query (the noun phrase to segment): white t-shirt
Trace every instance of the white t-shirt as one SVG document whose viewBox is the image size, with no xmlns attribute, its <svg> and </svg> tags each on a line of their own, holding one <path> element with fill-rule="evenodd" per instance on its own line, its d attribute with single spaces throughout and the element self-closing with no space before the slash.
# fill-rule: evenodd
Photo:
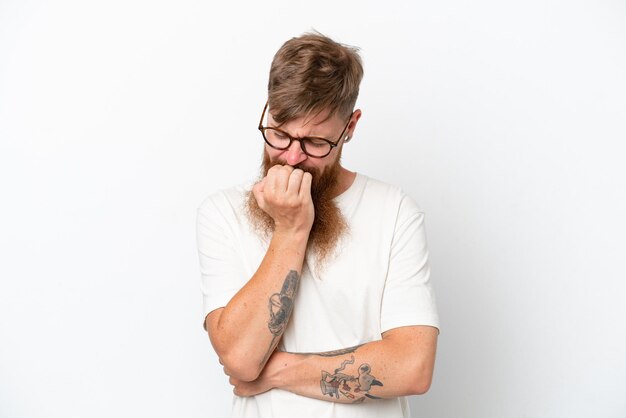
<svg viewBox="0 0 626 418">
<path fill-rule="evenodd" d="M 349 231 L 341 240 L 332 258 L 320 272 L 316 272 L 314 260 L 307 257 L 294 303 L 293 312 L 278 349 L 291 352 L 322 352 L 349 347 L 380 339 L 383 332 L 396 327 L 415 325 L 439 326 L 434 296 L 430 281 L 430 271 L 423 213 L 413 200 L 397 188 L 358 173 L 351 187 L 335 199 L 348 223 Z M 198 208 L 197 236 L 201 270 L 203 301 L 203 321 L 208 313 L 227 304 L 232 297 L 254 274 L 266 252 L 268 243 L 254 232 L 245 214 L 246 187 L 240 186 L 215 193 L 206 198 Z M 232 417 L 241 418 L 281 418 L 382 417 L 389 418 L 410 416 L 406 398 L 382 399 L 361 404 L 344 404 L 308 398 L 277 388 L 256 396 L 246 398 L 234 396 Z"/>
</svg>

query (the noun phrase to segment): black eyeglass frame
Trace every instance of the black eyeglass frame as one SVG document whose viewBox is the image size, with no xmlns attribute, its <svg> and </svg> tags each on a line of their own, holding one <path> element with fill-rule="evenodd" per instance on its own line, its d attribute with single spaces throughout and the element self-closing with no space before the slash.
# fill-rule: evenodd
<svg viewBox="0 0 626 418">
<path fill-rule="evenodd" d="M 285 150 L 289 148 L 294 140 L 299 142 L 303 153 L 312 158 L 324 158 L 332 152 L 333 148 L 337 147 L 350 123 L 354 112 L 350 116 L 337 141 L 333 142 L 325 138 L 312 136 L 299 138 L 292 137 L 290 134 L 278 128 L 272 127 L 264 127 L 262 124 L 266 110 L 267 110 L 269 102 L 266 102 L 259 124 L 258 129 L 261 131 L 264 141 L 271 147 L 278 150 Z M 330 145 L 329 151 L 325 154 L 320 156 L 312 155 L 305 149 L 303 140 L 308 140 L 306 139 L 324 141 Z M 277 147 L 271 144 L 267 139 L 265 133 L 266 129 L 271 129 L 280 132 L 290 139 L 287 146 L 283 147 Z"/>
</svg>

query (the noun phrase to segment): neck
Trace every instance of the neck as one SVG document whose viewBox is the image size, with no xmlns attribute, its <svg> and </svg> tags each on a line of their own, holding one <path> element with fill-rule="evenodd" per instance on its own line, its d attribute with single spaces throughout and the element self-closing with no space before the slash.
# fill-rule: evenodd
<svg viewBox="0 0 626 418">
<path fill-rule="evenodd" d="M 332 195 L 332 199 L 340 195 L 350 188 L 354 181 L 357 174 L 348 170 L 343 167 L 340 167 L 340 171 L 338 175 L 338 181 L 336 189 Z"/>
</svg>

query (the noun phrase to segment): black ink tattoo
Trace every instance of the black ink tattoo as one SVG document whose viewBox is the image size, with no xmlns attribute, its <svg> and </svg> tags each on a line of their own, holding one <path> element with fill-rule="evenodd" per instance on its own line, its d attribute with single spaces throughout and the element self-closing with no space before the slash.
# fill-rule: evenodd
<svg viewBox="0 0 626 418">
<path fill-rule="evenodd" d="M 358 386 L 354 391 L 361 392 L 359 391 L 368 392 L 372 386 L 383 386 L 383 384 L 370 374 L 371 368 L 369 364 L 365 363 L 359 366 L 358 373 L 359 373 L 358 380 Z"/>
<path fill-rule="evenodd" d="M 299 285 L 300 277 L 296 271 L 291 270 L 285 279 L 281 291 L 270 296 L 269 301 L 269 308 L 270 318 L 268 322 L 268 327 L 273 336 L 269 348 L 260 364 L 262 368 L 274 349 L 278 341 L 284 332 L 293 309 L 293 302 Z"/>
<path fill-rule="evenodd" d="M 283 284 L 281 291 L 272 295 L 269 300 L 270 319 L 268 323 L 268 328 L 273 335 L 282 335 L 292 311 L 293 305 L 293 300 L 298 287 L 299 279 L 298 273 L 292 270 L 289 273 Z"/>
<path fill-rule="evenodd" d="M 366 397 L 370 399 L 380 399 L 379 397 L 369 394 L 369 392 L 372 386 L 382 386 L 384 384 L 371 375 L 371 366 L 365 362 L 358 367 L 358 377 L 347 373 L 343 373 L 347 365 L 354 364 L 354 356 L 351 356 L 350 360 L 344 360 L 339 368 L 335 369 L 333 374 L 326 371 L 322 370 L 320 383 L 322 395 L 328 395 L 337 399 L 342 395 L 354 403 L 360 403 L 364 401 Z M 353 383 L 354 387 L 350 386 L 349 383 Z"/>
<path fill-rule="evenodd" d="M 341 355 L 350 354 L 355 352 L 357 348 L 361 347 L 364 344 L 360 344 L 355 346 L 342 349 L 335 350 L 323 352 L 313 352 L 295 353 L 292 354 L 312 355 L 315 355 L 325 357 L 332 357 Z"/>
</svg>

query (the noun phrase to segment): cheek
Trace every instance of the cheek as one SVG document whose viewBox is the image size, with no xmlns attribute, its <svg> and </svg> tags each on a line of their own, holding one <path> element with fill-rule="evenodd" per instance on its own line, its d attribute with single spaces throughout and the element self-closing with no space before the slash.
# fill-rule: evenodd
<svg viewBox="0 0 626 418">
<path fill-rule="evenodd" d="M 338 155 L 333 152 L 327 157 L 317 162 L 316 167 L 322 172 L 327 170 L 334 166 L 337 163 L 338 159 Z"/>
<path fill-rule="evenodd" d="M 309 166 L 314 167 L 320 171 L 320 173 L 325 171 L 331 168 L 338 163 L 341 154 L 336 152 L 338 150 L 335 148 L 331 154 L 324 158 L 318 159 L 313 158 L 309 158 L 303 163 Z"/>
<path fill-rule="evenodd" d="M 282 156 L 285 151 L 273 149 L 267 145 L 265 145 L 265 156 L 272 162 L 285 160 L 282 158 Z"/>
</svg>

